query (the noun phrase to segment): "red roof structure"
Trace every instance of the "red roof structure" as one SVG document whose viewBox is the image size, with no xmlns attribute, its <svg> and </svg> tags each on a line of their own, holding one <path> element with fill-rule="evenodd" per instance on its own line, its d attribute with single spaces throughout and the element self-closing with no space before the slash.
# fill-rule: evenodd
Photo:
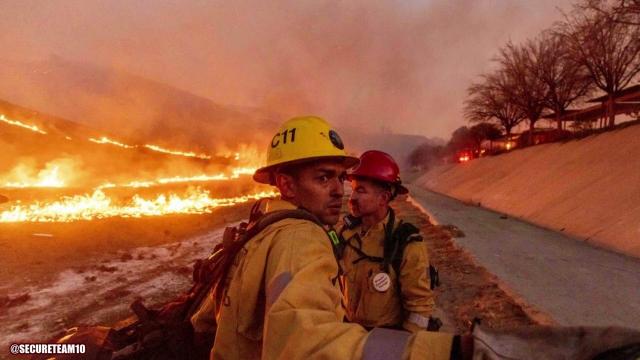
<svg viewBox="0 0 640 360">
<path fill-rule="evenodd" d="M 566 110 L 559 119 L 555 119 L 557 114 L 553 113 L 542 117 L 551 120 L 558 120 L 564 123 L 569 122 L 593 122 L 598 121 L 598 127 L 605 127 L 608 114 L 607 109 L 608 95 L 597 97 L 586 101 L 589 103 L 601 103 L 599 104 L 590 106 L 586 108 Z M 625 114 L 629 115 L 640 116 L 640 85 L 634 85 L 616 93 L 613 97 L 614 105 L 613 107 L 614 115 Z"/>
<path fill-rule="evenodd" d="M 640 103 L 640 84 L 639 84 L 624 89 L 614 94 L 614 98 L 616 102 L 621 101 L 621 102 L 630 101 L 636 101 Z M 608 101 L 608 95 L 604 95 L 599 97 L 588 100 L 587 102 L 596 103 L 600 103 Z"/>
</svg>

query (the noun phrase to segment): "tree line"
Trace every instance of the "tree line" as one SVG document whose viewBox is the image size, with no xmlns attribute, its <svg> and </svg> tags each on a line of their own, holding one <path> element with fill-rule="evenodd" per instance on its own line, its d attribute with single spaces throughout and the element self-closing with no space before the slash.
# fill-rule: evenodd
<svg viewBox="0 0 640 360">
<path fill-rule="evenodd" d="M 608 127 L 615 126 L 615 95 L 633 83 L 640 72 L 640 0 L 583 0 L 573 5 L 569 12 L 563 14 L 563 20 L 544 30 L 536 36 L 521 43 L 508 42 L 501 47 L 493 60 L 494 66 L 492 71 L 480 75 L 467 89 L 467 97 L 464 102 L 464 117 L 475 126 L 457 128 L 448 144 L 441 148 L 425 145 L 412 152 L 409 160 L 412 165 L 424 165 L 424 158 L 431 158 L 437 155 L 441 156 L 480 144 L 484 140 L 493 140 L 496 131 L 489 130 L 493 125 L 506 136 L 510 136 L 514 128 L 524 122 L 528 127 L 528 141 L 532 141 L 534 125 L 544 116 L 554 115 L 557 126 L 561 130 L 561 119 L 570 108 L 598 92 L 605 94 L 607 100 L 604 104 Z M 488 135 L 478 142 L 483 133 Z"/>
</svg>

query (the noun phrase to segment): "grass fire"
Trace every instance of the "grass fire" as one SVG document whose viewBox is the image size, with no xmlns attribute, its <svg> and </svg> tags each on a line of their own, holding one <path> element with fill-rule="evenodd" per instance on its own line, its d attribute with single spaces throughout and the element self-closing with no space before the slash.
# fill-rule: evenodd
<svg viewBox="0 0 640 360">
<path fill-rule="evenodd" d="M 183 143 L 173 145 L 167 138 L 133 137 L 104 131 L 0 101 L 0 150 L 4 151 L 0 168 L 0 246 L 10 239 L 9 249 L 0 256 L 5 268 L 0 277 L 0 320 L 8 309 L 17 310 L 44 284 L 52 280 L 49 275 L 63 273 L 73 266 L 88 266 L 105 254 L 133 251 L 141 246 L 157 246 L 201 235 L 230 221 L 236 221 L 252 202 L 260 198 L 277 196 L 271 187 L 256 185 L 251 177 L 264 160 L 255 144 L 244 142 L 215 144 L 207 148 L 196 146 L 191 149 Z M 45 319 L 40 327 L 21 325 L 20 330 L 12 327 L 2 338 L 51 332 L 57 326 Z M 14 271 L 21 271 L 25 265 L 29 268 L 29 278 L 35 281 L 26 288 L 17 284 Z M 185 262 L 211 250 L 185 244 Z M 177 277 L 166 281 L 167 291 L 175 294 L 185 282 L 180 272 Z M 81 282 L 90 283 L 92 276 L 84 275 L 79 278 Z M 27 292 L 16 296 L 15 288 L 21 288 Z M 115 313 L 120 317 L 125 314 L 126 306 Z M 37 249 L 47 249 L 44 254 L 36 255 Z M 145 249 L 140 252 L 136 257 L 146 257 Z"/>
<path fill-rule="evenodd" d="M 59 222 L 86 221 L 111 217 L 124 217 L 161 216 L 171 214 L 201 214 L 210 212 L 217 207 L 228 206 L 274 195 L 267 187 L 245 186 L 261 160 L 251 146 L 242 145 L 235 149 L 217 150 L 215 157 L 201 152 L 178 150 L 151 144 L 141 144 L 131 145 L 104 135 L 95 137 L 85 133 L 86 142 L 77 131 L 72 134 L 56 129 L 50 133 L 40 128 L 56 127 L 42 120 L 38 125 L 27 120 L 18 119 L 0 114 L 0 126 L 14 128 L 13 139 L 22 155 L 2 165 L 7 171 L 0 176 L 0 189 L 9 196 L 9 202 L 0 209 L 0 223 L 37 222 Z M 137 158 L 127 161 L 130 166 L 120 166 L 120 172 L 101 173 L 98 168 L 103 163 L 123 162 L 122 151 Z M 45 153 L 36 153 L 25 160 L 24 153 L 34 152 L 29 147 L 41 142 L 65 142 L 65 146 L 57 151 L 54 146 Z M 159 165 L 161 171 L 144 170 L 144 165 L 140 166 L 140 157 L 150 158 L 153 166 Z M 95 150 L 96 146 L 110 145 L 115 150 L 101 149 L 98 157 L 86 156 Z M 214 182 L 224 182 L 226 190 L 216 193 L 221 187 L 214 189 L 210 186 Z M 125 191 L 120 189 L 145 189 L 144 193 Z M 46 158 L 54 158 L 43 163 Z M 33 139 L 32 134 L 39 136 Z"/>
</svg>

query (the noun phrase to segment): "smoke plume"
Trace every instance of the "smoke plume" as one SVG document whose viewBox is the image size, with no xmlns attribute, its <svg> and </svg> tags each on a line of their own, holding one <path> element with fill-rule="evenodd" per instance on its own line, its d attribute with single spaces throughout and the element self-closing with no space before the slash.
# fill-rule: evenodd
<svg viewBox="0 0 640 360">
<path fill-rule="evenodd" d="M 33 105 L 61 115 L 107 127 L 109 123 L 128 124 L 129 132 L 150 136 L 177 134 L 189 117 L 203 117 L 189 127 L 213 122 L 199 138 L 193 133 L 180 142 L 203 144 L 222 134 L 240 127 L 267 127 L 287 116 L 304 113 L 323 115 L 339 126 L 374 133 L 385 127 L 393 132 L 445 137 L 463 123 L 461 108 L 466 86 L 477 74 L 488 69 L 498 46 L 510 39 L 517 42 L 534 35 L 562 17 L 557 7 L 568 8 L 569 1 L 542 0 L 537 2 L 484 0 L 422 1 L 231 1 L 227 2 L 191 1 L 101 1 L 67 0 L 51 2 L 23 1 L 0 4 L 0 40 L 4 57 L 13 61 L 0 63 L 6 69 L 16 62 L 29 65 L 33 71 L 48 71 L 39 61 L 49 59 L 52 54 L 76 63 L 96 65 L 116 72 L 74 74 L 68 71 L 59 80 L 59 86 L 42 86 L 47 74 L 33 74 L 27 86 L 22 78 L 10 78 L 15 69 L 1 72 L 0 96 L 27 106 Z M 151 93 L 147 87 L 168 84 L 224 106 L 217 117 L 185 113 L 172 114 L 180 95 L 160 86 Z M 132 86 L 131 79 L 116 75 L 124 72 L 151 79 L 158 84 L 142 81 Z M 64 98 L 65 94 L 74 95 L 73 87 L 82 88 L 82 96 Z M 193 99 L 181 105 L 198 108 Z M 165 98 L 157 96 L 164 91 Z"/>
</svg>

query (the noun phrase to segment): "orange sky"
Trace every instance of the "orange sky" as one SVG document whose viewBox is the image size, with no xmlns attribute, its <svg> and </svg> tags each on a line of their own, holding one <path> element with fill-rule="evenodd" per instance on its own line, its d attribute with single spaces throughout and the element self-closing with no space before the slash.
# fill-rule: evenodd
<svg viewBox="0 0 640 360">
<path fill-rule="evenodd" d="M 557 7 L 568 9 L 569 1 L 472 0 L 464 1 L 406 1 L 399 5 L 394 1 L 232 1 L 222 2 L 200 1 L 104 1 L 64 0 L 48 2 L 25 0 L 0 3 L 0 44 L 4 57 L 14 60 L 37 60 L 55 54 L 68 59 L 116 67 L 185 89 L 225 104 L 274 109 L 285 114 L 312 113 L 323 115 L 336 124 L 353 127 L 369 126 L 374 130 L 386 126 L 399 133 L 409 133 L 447 138 L 454 129 L 464 123 L 461 110 L 466 88 L 476 75 L 489 69 L 497 48 L 508 40 L 518 41 L 533 36 L 562 17 Z"/>
</svg>

